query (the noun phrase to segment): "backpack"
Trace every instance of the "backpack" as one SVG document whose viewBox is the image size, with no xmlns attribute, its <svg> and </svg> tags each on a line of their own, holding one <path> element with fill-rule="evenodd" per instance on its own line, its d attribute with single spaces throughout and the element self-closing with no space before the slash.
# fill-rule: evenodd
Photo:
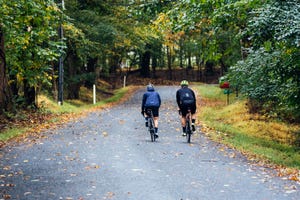
<svg viewBox="0 0 300 200">
<path fill-rule="evenodd" d="M 145 103 L 145 106 L 149 107 L 152 106 L 159 106 L 159 101 L 157 93 L 153 92 L 149 92 Z"/>
<path fill-rule="evenodd" d="M 189 105 L 195 103 L 195 101 L 192 91 L 188 89 L 186 89 L 181 92 L 180 100 L 181 104 L 185 105 Z"/>
</svg>

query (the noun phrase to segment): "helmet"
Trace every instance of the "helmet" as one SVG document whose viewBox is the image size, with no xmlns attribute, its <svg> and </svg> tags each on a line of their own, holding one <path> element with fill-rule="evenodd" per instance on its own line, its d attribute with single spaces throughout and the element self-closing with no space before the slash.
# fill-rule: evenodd
<svg viewBox="0 0 300 200">
<path fill-rule="evenodd" d="M 148 84 L 150 85 L 147 85 L 147 91 L 154 91 L 154 86 L 152 84 Z"/>
<path fill-rule="evenodd" d="M 187 80 L 182 80 L 180 85 L 183 86 L 188 86 L 189 84 Z"/>
</svg>

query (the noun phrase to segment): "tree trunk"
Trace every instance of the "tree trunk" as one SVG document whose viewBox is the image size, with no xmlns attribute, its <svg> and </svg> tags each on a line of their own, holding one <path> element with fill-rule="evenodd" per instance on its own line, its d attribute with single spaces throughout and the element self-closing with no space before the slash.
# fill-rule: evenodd
<svg viewBox="0 0 300 200">
<path fill-rule="evenodd" d="M 92 88 L 96 81 L 96 68 L 98 60 L 98 58 L 89 58 L 86 66 L 86 69 L 85 69 L 88 74 L 90 74 L 90 76 L 88 76 L 87 80 L 86 78 L 84 85 L 85 83 L 85 87 L 90 88 Z M 94 74 L 94 76 L 91 75 Z"/>
<path fill-rule="evenodd" d="M 58 99 L 58 81 L 57 83 L 55 76 L 56 78 L 56 73 L 54 73 L 58 70 L 57 69 L 55 66 L 56 66 L 53 61 L 52 66 L 51 72 L 52 80 L 52 96 L 53 98 L 57 103 Z"/>
<path fill-rule="evenodd" d="M 31 106 L 31 105 L 35 107 L 37 107 L 36 104 L 35 100 L 36 94 L 35 88 L 29 85 L 27 80 L 25 78 L 23 82 L 24 86 L 24 95 L 26 106 Z"/>
<path fill-rule="evenodd" d="M 187 69 L 192 69 L 192 63 L 191 58 L 192 60 L 191 56 L 191 52 L 189 51 L 188 51 L 188 64 Z"/>
<path fill-rule="evenodd" d="M 155 78 L 156 78 L 156 69 L 158 64 L 157 59 L 156 55 L 155 57 L 154 55 L 152 58 L 152 72 L 153 70 L 152 77 Z"/>
<path fill-rule="evenodd" d="M 6 63 L 4 47 L 4 34 L 1 29 L 1 26 L 0 28 L 0 113 L 1 115 L 3 111 L 7 111 L 12 109 L 12 102 L 11 93 L 8 86 L 8 82 L 6 72 Z"/>
<path fill-rule="evenodd" d="M 77 58 L 76 54 L 73 54 L 73 52 L 70 52 L 67 58 L 68 62 L 68 78 L 69 76 L 67 91 L 67 98 L 70 99 L 79 99 L 80 82 L 80 80 L 76 80 L 79 78 L 76 79 L 77 73 L 77 66 L 73 63 L 76 63 Z"/>
<path fill-rule="evenodd" d="M 169 47 L 167 45 L 167 60 L 168 64 L 167 62 L 169 75 L 169 80 L 172 80 L 173 76 L 172 78 L 172 62 L 171 51 Z"/>
<path fill-rule="evenodd" d="M 179 40 L 179 56 L 180 64 L 180 68 L 181 68 L 185 67 L 183 65 L 183 57 L 184 53 L 183 46 L 183 42 L 184 42 L 182 38 Z"/>
<path fill-rule="evenodd" d="M 201 60 L 200 55 L 197 55 L 196 58 L 196 64 L 198 68 L 197 69 L 197 81 L 202 81 L 202 71 L 201 67 L 202 63 L 200 60 Z"/>
<path fill-rule="evenodd" d="M 121 60 L 119 55 L 116 55 L 111 57 L 109 63 L 110 69 L 109 73 L 110 81 L 112 85 L 112 87 L 113 89 L 117 88 L 118 78 L 117 70 L 120 66 L 120 60 Z"/>
<path fill-rule="evenodd" d="M 145 78 L 146 78 L 150 77 L 150 62 L 151 54 L 149 50 L 147 50 L 141 55 L 141 60 L 140 64 L 141 68 L 141 76 Z M 145 45 L 147 46 L 146 49 L 148 49 L 148 46 L 150 45 Z"/>
<path fill-rule="evenodd" d="M 228 69 L 223 60 L 224 59 L 220 59 L 221 69 L 221 73 L 220 71 L 221 74 L 219 75 L 223 76 L 228 70 Z"/>
</svg>

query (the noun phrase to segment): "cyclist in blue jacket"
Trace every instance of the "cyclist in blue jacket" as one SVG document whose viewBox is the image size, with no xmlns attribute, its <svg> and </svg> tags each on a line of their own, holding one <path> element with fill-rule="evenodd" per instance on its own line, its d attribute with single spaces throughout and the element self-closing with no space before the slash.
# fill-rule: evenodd
<svg viewBox="0 0 300 200">
<path fill-rule="evenodd" d="M 145 117 L 146 123 L 145 122 L 146 127 L 148 126 L 147 121 L 147 117 L 145 112 L 147 108 L 151 108 L 153 113 L 154 122 L 155 132 L 155 137 L 158 138 L 158 126 L 159 112 L 159 108 L 161 104 L 161 99 L 159 93 L 155 91 L 155 90 L 152 84 L 148 84 L 150 85 L 147 85 L 147 91 L 144 93 L 142 102 L 141 111 L 142 115 Z"/>
</svg>

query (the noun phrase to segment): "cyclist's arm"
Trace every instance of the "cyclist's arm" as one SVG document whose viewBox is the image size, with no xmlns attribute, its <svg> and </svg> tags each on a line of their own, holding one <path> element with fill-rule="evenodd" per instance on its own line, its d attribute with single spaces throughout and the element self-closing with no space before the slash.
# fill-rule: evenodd
<svg viewBox="0 0 300 200">
<path fill-rule="evenodd" d="M 197 102 L 196 97 L 194 91 L 192 89 L 192 94 L 194 98 L 195 102 L 196 105 L 196 100 Z"/>
<path fill-rule="evenodd" d="M 159 94 L 157 93 L 158 98 L 159 102 L 159 108 L 161 104 L 161 99 Z"/>
<path fill-rule="evenodd" d="M 176 93 L 176 101 L 179 108 L 180 106 L 180 94 L 179 89 Z"/>
<path fill-rule="evenodd" d="M 142 101 L 141 110 L 144 111 L 146 99 L 147 99 L 147 95 L 145 94 L 144 93 Z"/>
</svg>

